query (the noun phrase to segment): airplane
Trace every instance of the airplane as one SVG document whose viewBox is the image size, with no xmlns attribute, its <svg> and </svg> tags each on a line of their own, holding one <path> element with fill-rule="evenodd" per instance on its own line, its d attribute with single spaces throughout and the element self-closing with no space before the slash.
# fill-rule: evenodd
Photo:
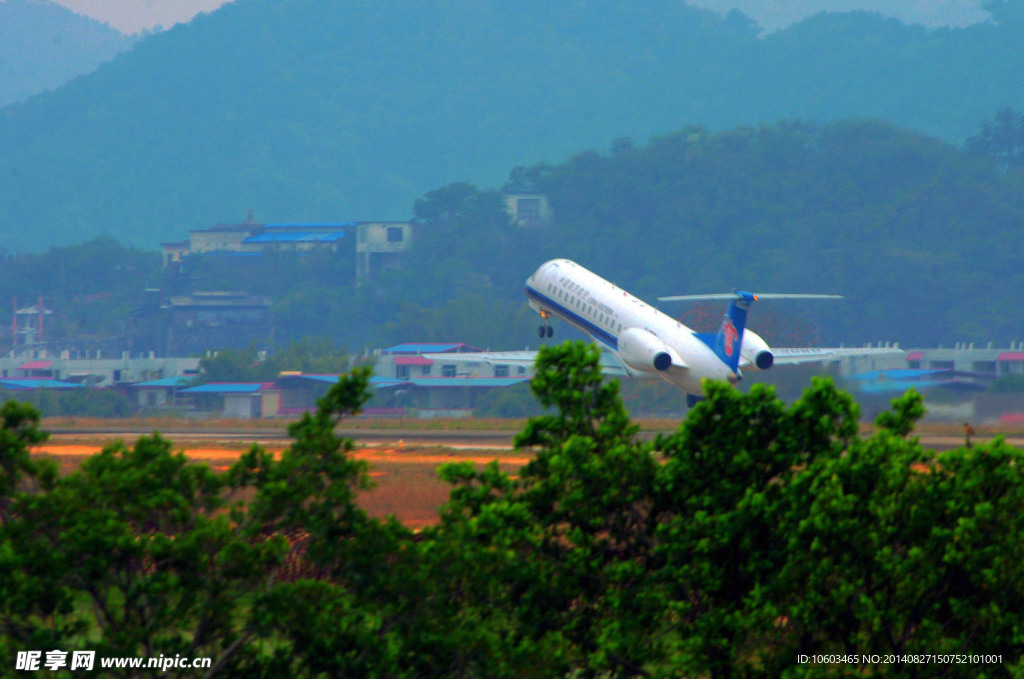
<svg viewBox="0 0 1024 679">
<path fill-rule="evenodd" d="M 729 303 L 718 333 L 698 333 L 607 280 L 568 259 L 555 259 L 544 263 L 526 280 L 525 291 L 530 307 L 539 313 L 543 321 L 538 330 L 540 337 L 553 337 L 554 331 L 549 321 L 556 316 L 587 334 L 604 350 L 602 369 L 607 374 L 632 377 L 655 377 L 663 379 L 684 391 L 689 407 L 702 399 L 702 380 L 726 380 L 734 385 L 742 379 L 743 371 L 763 371 L 779 365 L 826 361 L 842 357 L 903 353 L 897 348 L 770 348 L 764 339 L 746 327 L 747 312 L 758 299 L 838 299 L 837 295 L 779 294 L 758 294 L 742 291 L 725 294 L 658 297 L 662 301 L 729 299 Z M 533 361 L 536 352 L 504 352 L 473 356 L 467 353 L 462 360 L 483 360 L 488 363 Z M 445 355 L 446 361 L 457 357 Z"/>
</svg>

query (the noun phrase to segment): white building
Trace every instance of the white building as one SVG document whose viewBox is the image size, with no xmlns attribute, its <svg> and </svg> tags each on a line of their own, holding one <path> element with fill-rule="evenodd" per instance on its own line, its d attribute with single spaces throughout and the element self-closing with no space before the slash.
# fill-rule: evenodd
<svg viewBox="0 0 1024 679">
<path fill-rule="evenodd" d="M 357 262 L 356 271 L 357 281 L 365 281 L 383 272 L 401 268 L 403 255 L 411 248 L 413 237 L 413 228 L 410 222 L 359 222 L 356 228 L 357 235 L 356 252 Z"/>
<path fill-rule="evenodd" d="M 22 354 L 0 358 L 0 378 L 26 378 L 49 379 L 77 383 L 87 386 L 107 387 L 176 377 L 197 375 L 199 370 L 199 358 L 156 358 L 152 352 L 145 356 L 132 356 L 125 352 L 119 357 L 104 357 L 97 351 L 95 357 L 71 359 L 67 350 L 58 357 L 51 356 L 44 350 L 33 352 L 32 358 Z"/>
</svg>

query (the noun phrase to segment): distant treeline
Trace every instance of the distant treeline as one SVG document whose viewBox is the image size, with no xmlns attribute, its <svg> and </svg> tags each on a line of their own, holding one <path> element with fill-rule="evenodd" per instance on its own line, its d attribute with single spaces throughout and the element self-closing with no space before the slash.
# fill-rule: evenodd
<svg viewBox="0 0 1024 679">
<path fill-rule="evenodd" d="M 898 341 L 906 345 L 1020 340 L 1024 319 L 1020 305 L 1006 303 L 1006 292 L 1024 289 L 1024 273 L 1019 264 L 1024 216 L 1024 172 L 999 143 L 1004 122 L 1020 118 L 1010 110 L 981 128 L 966 150 L 879 122 L 851 121 L 829 124 L 785 122 L 715 133 L 693 126 L 642 145 L 621 138 L 607 152 L 587 151 L 556 165 L 544 164 L 513 169 L 505 191 L 539 191 L 549 198 L 556 218 L 548 229 L 523 229 L 510 224 L 500 190 L 483 190 L 463 182 L 428 191 L 414 206 L 417 226 L 414 247 L 401 270 L 382 275 L 359 287 L 354 286 L 354 237 L 339 251 L 301 256 L 275 252 L 258 259 L 193 257 L 186 264 L 187 280 L 175 279 L 161 268 L 159 257 L 105 240 L 7 259 L 0 267 L 0 298 L 42 295 L 53 298 L 53 331 L 70 336 L 130 333 L 142 322 L 129 316 L 146 287 L 244 290 L 273 298 L 273 331 L 258 339 L 281 346 L 304 337 L 328 337 L 353 351 L 405 341 L 462 341 L 493 350 L 536 346 L 536 315 L 523 304 L 522 282 L 543 260 L 567 256 L 647 299 L 666 294 L 721 292 L 740 287 L 763 291 L 840 293 L 847 298 L 839 303 L 764 304 L 750 320 L 771 341 L 784 343 Z M 562 325 L 555 340 L 575 335 Z"/>
<path fill-rule="evenodd" d="M 414 307 L 394 318 L 399 325 L 430 315 L 424 309 L 446 300 L 446 314 L 464 298 L 467 312 L 487 285 L 495 298 L 518 299 L 524 277 L 548 257 L 567 256 L 648 299 L 667 294 L 719 292 L 740 288 L 764 291 L 839 293 L 845 301 L 783 307 L 819 329 L 805 334 L 804 340 L 859 342 L 889 340 L 918 345 L 961 340 L 1007 342 L 1021 338 L 1022 312 L 999 291 L 1024 289 L 1024 274 L 1019 263 L 1024 216 L 1024 174 L 1002 162 L 999 151 L 989 155 L 961 150 L 925 136 L 866 120 L 824 125 L 788 122 L 716 133 L 690 127 L 641 147 L 619 139 L 608 153 L 584 152 L 561 164 L 517 168 L 512 174 L 507 190 L 535 190 L 547 195 L 555 212 L 555 227 L 534 231 L 511 228 L 497 218 L 480 218 L 477 211 L 496 198 L 455 185 L 428 194 L 417 206 L 423 221 L 415 260 L 393 279 L 402 284 L 394 296 Z M 972 147 L 985 148 L 983 131 L 973 140 Z M 750 322 L 757 329 L 757 311 Z"/>
</svg>

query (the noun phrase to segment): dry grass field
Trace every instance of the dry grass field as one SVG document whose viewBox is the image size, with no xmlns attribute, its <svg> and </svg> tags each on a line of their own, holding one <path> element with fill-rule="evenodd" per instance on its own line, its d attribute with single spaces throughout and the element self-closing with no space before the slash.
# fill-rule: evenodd
<svg viewBox="0 0 1024 679">
<path fill-rule="evenodd" d="M 530 459 L 525 454 L 502 450 L 459 450 L 437 447 L 429 448 L 403 447 L 368 447 L 357 450 L 355 457 L 368 461 L 374 488 L 360 496 L 360 503 L 372 516 L 383 517 L 392 514 L 410 528 L 416 529 L 436 522 L 439 508 L 448 499 L 448 486 L 437 478 L 437 467 L 446 462 L 468 461 L 481 466 L 496 458 L 505 472 L 513 473 Z M 36 455 L 51 457 L 58 462 L 62 474 L 72 472 L 85 458 L 100 452 L 103 442 L 50 443 L 36 449 Z M 197 447 L 189 446 L 181 448 L 191 460 L 208 464 L 216 471 L 226 471 L 248 447 L 242 444 Z"/>
<path fill-rule="evenodd" d="M 467 461 L 480 465 L 497 459 L 503 470 L 513 474 L 530 459 L 528 451 L 509 451 L 510 444 L 482 447 L 465 439 L 439 437 L 436 443 L 404 443 L 397 439 L 374 444 L 363 443 L 355 455 L 367 461 L 375 488 L 361 496 L 360 503 L 374 517 L 393 515 L 411 528 L 418 528 L 436 522 L 439 508 L 448 498 L 448 486 L 437 478 L 437 467 L 446 462 Z M 288 443 L 283 435 L 286 422 L 278 420 L 254 420 L 198 422 L 172 419 L 88 420 L 81 418 L 48 418 L 43 424 L 44 429 L 54 432 L 49 442 L 36 450 L 36 454 L 52 456 L 58 460 L 63 473 L 67 473 L 112 440 L 119 437 L 130 443 L 136 435 L 111 433 L 119 429 L 142 431 L 169 431 L 167 437 L 193 460 L 206 463 L 217 470 L 226 470 L 251 444 L 244 432 L 251 431 L 255 440 L 257 430 L 279 429 L 282 437 L 263 443 L 270 450 L 280 450 Z M 345 429 L 441 432 L 508 432 L 507 442 L 523 425 L 523 421 L 498 419 L 422 420 L 403 419 L 381 420 L 355 418 L 343 422 Z M 962 424 L 920 424 L 915 433 L 926 447 L 949 448 L 963 444 Z M 1011 445 L 1024 448 L 1024 428 L 1020 425 L 999 428 L 978 425 L 975 441 L 1003 434 Z M 641 429 L 647 434 L 672 431 L 680 425 L 676 420 L 640 420 Z M 234 430 L 222 439 L 216 432 Z M 872 426 L 864 425 L 863 434 L 871 434 Z"/>
</svg>

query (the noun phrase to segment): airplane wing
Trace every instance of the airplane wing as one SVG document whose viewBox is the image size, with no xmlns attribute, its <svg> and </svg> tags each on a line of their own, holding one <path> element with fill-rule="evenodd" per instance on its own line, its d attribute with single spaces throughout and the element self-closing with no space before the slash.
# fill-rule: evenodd
<svg viewBox="0 0 1024 679">
<path fill-rule="evenodd" d="M 533 367 L 538 351 L 526 350 L 524 351 L 492 352 L 468 352 L 452 354 L 446 353 L 426 353 L 421 356 L 438 362 L 451 363 L 481 363 L 489 365 L 500 364 L 504 365 Z M 618 358 L 612 353 L 604 350 L 601 357 L 602 374 L 614 377 L 629 377 L 630 374 Z"/>
<path fill-rule="evenodd" d="M 607 351 L 602 351 L 602 355 L 600 361 L 603 374 L 608 376 L 625 378 L 631 376 L 631 374 L 622 362 L 614 353 Z"/>
<path fill-rule="evenodd" d="M 534 363 L 537 355 L 537 351 L 508 351 L 506 352 L 474 352 L 452 353 L 423 353 L 423 357 L 439 362 L 484 363 L 490 365 L 499 364 L 525 365 Z"/>
<path fill-rule="evenodd" d="M 774 356 L 774 365 L 791 365 L 805 363 L 837 360 L 847 357 L 892 356 L 903 355 L 905 352 L 898 348 L 783 348 L 771 347 L 770 350 Z"/>
</svg>

